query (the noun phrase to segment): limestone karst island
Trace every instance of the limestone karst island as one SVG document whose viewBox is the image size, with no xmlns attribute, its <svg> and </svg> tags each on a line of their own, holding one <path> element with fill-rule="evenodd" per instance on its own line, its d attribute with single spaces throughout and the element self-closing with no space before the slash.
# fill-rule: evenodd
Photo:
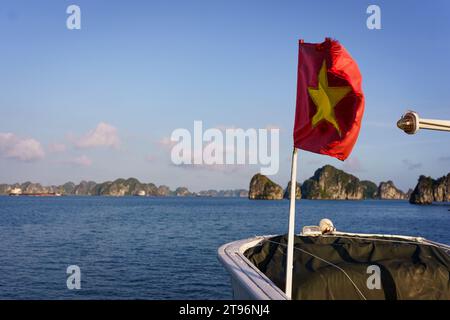
<svg viewBox="0 0 450 320">
<path fill-rule="evenodd" d="M 247 197 L 252 200 L 274 200 L 289 199 L 290 183 L 284 188 L 267 177 L 260 174 L 255 174 L 250 181 L 249 189 L 217 190 L 211 189 L 198 192 L 191 192 L 185 187 L 179 187 L 173 190 L 164 185 L 157 186 L 152 183 L 144 183 L 135 178 L 121 179 L 99 183 L 92 181 L 83 181 L 78 184 L 68 182 L 62 185 L 43 186 L 38 183 L 29 182 L 10 184 L 0 184 L 0 195 L 30 195 L 41 196 L 62 195 L 85 196 L 142 196 L 165 197 Z M 406 192 L 397 188 L 392 180 L 387 181 L 376 184 L 372 181 L 362 180 L 353 175 L 329 165 L 325 165 L 315 171 L 314 175 L 301 183 L 297 183 L 296 192 L 296 199 L 325 200 L 362 200 L 367 199 L 390 200 L 408 200 L 413 204 L 430 204 L 434 202 L 450 202 L 450 173 L 437 179 L 421 175 L 414 189 L 410 189 Z"/>
<path fill-rule="evenodd" d="M 405 192 L 398 189 L 392 181 L 381 182 L 378 186 L 373 181 L 361 180 L 355 176 L 338 169 L 330 165 L 326 165 L 315 171 L 314 175 L 301 184 L 297 183 L 297 189 L 296 199 L 329 200 L 359 200 L 368 199 L 391 200 L 409 200 L 410 203 L 417 204 L 430 204 L 434 202 L 446 202 L 450 201 L 450 173 L 436 180 L 429 177 L 420 176 L 416 187 Z M 285 189 L 265 176 L 260 174 L 255 174 L 250 182 L 249 195 L 249 199 L 262 200 L 277 200 L 289 198 L 290 183 Z"/>
</svg>

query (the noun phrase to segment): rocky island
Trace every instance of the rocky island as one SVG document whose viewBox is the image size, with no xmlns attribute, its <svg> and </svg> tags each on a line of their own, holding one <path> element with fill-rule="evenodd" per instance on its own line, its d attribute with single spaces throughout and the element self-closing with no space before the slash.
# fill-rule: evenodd
<svg viewBox="0 0 450 320">
<path fill-rule="evenodd" d="M 265 176 L 261 174 L 255 174 L 251 180 L 250 184 L 248 198 L 254 200 L 278 200 L 283 199 L 284 192 L 282 187 L 271 180 Z"/>
<path fill-rule="evenodd" d="M 204 197 L 248 197 L 248 191 L 244 189 L 240 189 L 230 190 L 232 189 L 226 190 L 217 190 L 211 189 L 209 190 L 201 191 L 197 193 L 197 196 Z"/>
<path fill-rule="evenodd" d="M 302 198 L 307 199 L 322 199 L 345 200 L 350 200 L 371 199 L 375 197 L 377 188 L 374 182 L 366 181 L 360 181 L 357 177 L 338 169 L 330 165 L 326 165 L 323 167 L 318 169 L 311 178 L 304 181 L 301 188 L 302 194 Z"/>
<path fill-rule="evenodd" d="M 284 199 L 290 199 L 291 183 L 292 182 L 289 182 L 285 190 L 284 197 Z M 296 183 L 296 199 L 301 199 L 302 195 L 301 190 L 301 185 L 300 183 Z"/>
<path fill-rule="evenodd" d="M 391 199 L 400 200 L 404 200 L 409 199 L 409 194 L 402 191 L 397 188 L 391 180 L 388 180 L 390 181 L 380 183 L 377 190 L 377 197 L 378 199 L 387 200 L 393 200 Z"/>
<path fill-rule="evenodd" d="M 413 204 L 430 204 L 433 202 L 450 202 L 450 173 L 436 180 L 432 178 L 421 175 L 419 178 L 418 182 L 409 199 L 409 202 Z"/>
<path fill-rule="evenodd" d="M 166 197 L 186 197 L 197 196 L 220 197 L 248 197 L 248 191 L 242 189 L 234 190 L 223 190 L 217 191 L 215 190 L 201 191 L 197 193 L 189 191 L 187 187 L 179 187 L 172 191 L 168 186 L 163 185 L 157 186 L 152 183 L 143 183 L 135 178 L 124 179 L 120 178 L 113 181 L 108 181 L 101 183 L 97 183 L 93 181 L 81 181 L 78 185 L 72 182 L 68 182 L 62 185 L 43 186 L 38 183 L 27 182 L 23 183 L 7 184 L 0 184 L 0 195 L 5 195 L 12 194 L 19 195 L 36 194 L 49 195 L 54 194 L 84 196 L 143 196 Z"/>
<path fill-rule="evenodd" d="M 267 177 L 256 173 L 251 180 L 248 191 L 244 189 L 217 190 L 211 189 L 198 192 L 192 192 L 185 187 L 179 187 L 172 190 L 166 185 L 157 186 L 153 183 L 144 183 L 135 178 L 121 179 L 99 183 L 92 181 L 82 181 L 78 184 L 68 182 L 61 185 L 44 186 L 38 183 L 29 182 L 10 184 L 0 184 L 0 195 L 12 194 L 17 195 L 68 195 L 91 196 L 140 196 L 173 197 L 247 197 L 252 200 L 278 200 L 290 198 L 290 183 L 284 188 Z M 406 193 L 396 187 L 392 181 L 381 182 L 378 186 L 373 181 L 361 180 L 353 175 L 329 165 L 325 165 L 315 171 L 314 175 L 296 186 L 296 199 L 358 200 L 367 199 L 392 200 L 409 200 L 413 204 L 430 204 L 434 202 L 450 202 L 450 173 L 437 179 L 421 175 L 416 187 Z"/>
<path fill-rule="evenodd" d="M 296 199 L 297 199 L 350 200 L 375 199 L 390 200 L 404 200 L 409 198 L 409 193 L 405 193 L 397 188 L 392 181 L 382 182 L 377 186 L 374 182 L 366 180 L 361 180 L 355 176 L 338 169 L 330 165 L 326 165 L 316 170 L 313 176 L 303 182 L 303 184 L 297 183 Z M 251 180 L 249 194 L 249 199 L 281 199 L 280 191 L 281 187 L 267 177 L 257 173 Z M 283 198 L 290 198 L 290 181 L 284 192 Z"/>
</svg>

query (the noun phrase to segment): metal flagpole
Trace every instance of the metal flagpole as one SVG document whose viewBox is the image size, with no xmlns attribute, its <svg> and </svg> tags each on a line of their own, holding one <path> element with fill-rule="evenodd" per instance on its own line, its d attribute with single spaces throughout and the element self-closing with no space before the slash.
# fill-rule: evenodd
<svg viewBox="0 0 450 320">
<path fill-rule="evenodd" d="M 288 298 L 291 299 L 292 295 L 293 264 L 294 244 L 295 222 L 295 209 L 296 191 L 297 163 L 298 151 L 294 146 L 293 151 L 291 169 L 291 176 L 290 199 L 289 221 L 288 230 L 287 252 L 286 273 L 286 283 L 285 292 Z"/>
</svg>

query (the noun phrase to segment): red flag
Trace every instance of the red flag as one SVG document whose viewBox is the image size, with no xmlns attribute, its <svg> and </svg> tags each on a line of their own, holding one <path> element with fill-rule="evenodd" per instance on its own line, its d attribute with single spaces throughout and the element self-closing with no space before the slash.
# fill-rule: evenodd
<svg viewBox="0 0 450 320">
<path fill-rule="evenodd" d="M 305 43 L 300 40 L 299 47 L 297 96 L 294 131 L 294 147 L 316 153 L 324 154 L 344 160 L 349 156 L 358 136 L 364 109 L 364 97 L 361 86 L 362 78 L 356 63 L 347 51 L 339 42 L 327 38 L 324 42 L 319 44 Z"/>
</svg>

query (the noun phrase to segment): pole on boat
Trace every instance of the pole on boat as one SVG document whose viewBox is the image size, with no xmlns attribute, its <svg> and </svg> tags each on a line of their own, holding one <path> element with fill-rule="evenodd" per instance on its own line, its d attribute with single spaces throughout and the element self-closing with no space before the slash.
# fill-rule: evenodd
<svg viewBox="0 0 450 320">
<path fill-rule="evenodd" d="M 288 231 L 287 250 L 286 273 L 286 280 L 285 293 L 288 298 L 291 299 L 292 295 L 293 264 L 294 245 L 295 223 L 295 211 L 296 189 L 297 165 L 298 151 L 294 146 L 293 151 L 291 169 L 291 175 L 290 198 L 289 220 Z"/>
</svg>

